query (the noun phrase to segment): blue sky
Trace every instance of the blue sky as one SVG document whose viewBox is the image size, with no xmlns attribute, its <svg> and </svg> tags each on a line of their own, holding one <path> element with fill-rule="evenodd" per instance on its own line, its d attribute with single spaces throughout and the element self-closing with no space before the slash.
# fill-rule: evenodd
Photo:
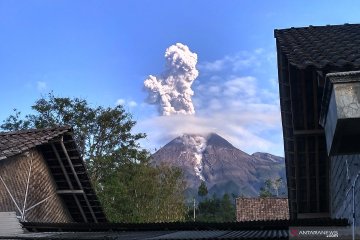
<svg viewBox="0 0 360 240">
<path fill-rule="evenodd" d="M 138 123 L 135 130 L 148 133 L 148 138 L 142 142 L 143 146 L 151 149 L 160 147 L 173 137 L 185 131 L 206 131 L 210 129 L 219 133 L 245 152 L 265 151 L 283 156 L 281 124 L 278 98 L 275 42 L 272 30 L 282 28 L 332 24 L 360 23 L 360 3 L 356 1 L 300 1 L 214 0 L 157 1 L 121 0 L 116 1 L 72 0 L 53 1 L 47 0 L 0 0 L 0 80 L 1 84 L 0 105 L 0 121 L 4 119 L 16 108 L 27 114 L 35 100 L 53 90 L 56 96 L 85 98 L 93 105 L 113 106 L 121 102 Z M 164 53 L 167 48 L 176 43 L 184 43 L 193 52 L 197 54 L 199 75 L 192 85 L 195 115 L 187 117 L 169 117 L 159 116 L 156 106 L 147 104 L 145 100 L 147 95 L 143 88 L 143 82 L 148 76 L 161 74 L 165 65 Z"/>
</svg>

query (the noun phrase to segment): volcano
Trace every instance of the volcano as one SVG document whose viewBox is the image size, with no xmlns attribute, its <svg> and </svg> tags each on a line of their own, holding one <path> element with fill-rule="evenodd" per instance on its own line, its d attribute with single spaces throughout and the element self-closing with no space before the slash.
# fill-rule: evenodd
<svg viewBox="0 0 360 240">
<path fill-rule="evenodd" d="M 267 179 L 273 179 L 282 178 L 283 183 L 279 190 L 280 195 L 286 195 L 286 184 L 285 165 L 284 158 L 267 153 L 258 152 L 250 155 L 238 149 L 222 137 L 215 133 L 211 133 L 206 135 L 190 134 L 185 134 L 174 139 L 167 144 L 152 155 L 152 163 L 156 165 L 159 164 L 165 164 L 178 167 L 183 170 L 185 179 L 187 183 L 187 193 L 188 197 L 197 196 L 197 190 L 201 182 L 204 181 L 209 191 L 209 195 L 221 196 L 226 193 L 235 196 L 254 197 L 259 195 L 260 188 L 262 187 Z"/>
</svg>

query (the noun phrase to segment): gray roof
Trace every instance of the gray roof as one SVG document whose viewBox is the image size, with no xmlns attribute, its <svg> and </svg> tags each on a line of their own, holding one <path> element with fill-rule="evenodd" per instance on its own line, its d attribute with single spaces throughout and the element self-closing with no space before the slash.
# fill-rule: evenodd
<svg viewBox="0 0 360 240">
<path fill-rule="evenodd" d="M 194 240 L 215 239 L 282 239 L 288 239 L 288 229 L 283 229 L 281 230 L 257 230 L 219 231 L 215 230 L 203 231 L 136 231 L 110 232 L 59 232 L 29 233 L 14 235 L 12 237 L 17 239 L 21 238 L 22 239 L 110 239 L 133 240 L 169 240 L 190 239 Z"/>
<path fill-rule="evenodd" d="M 57 186 L 57 194 L 61 196 L 70 214 L 75 222 L 107 222 L 107 220 L 100 203 L 92 186 L 86 170 L 84 162 L 78 150 L 72 134 L 72 128 L 68 126 L 60 126 L 51 128 L 25 130 L 10 132 L 4 132 L 0 133 L 0 160 L 4 160 L 33 148 L 38 149 L 42 154 L 49 168 L 53 178 Z"/>
<path fill-rule="evenodd" d="M 294 65 L 301 69 L 306 68 L 310 66 L 318 68 L 335 67 L 344 67 L 346 66 L 360 68 L 360 24 L 345 24 L 343 25 L 311 26 L 307 27 L 283 29 L 274 31 L 275 37 L 277 40 L 278 49 L 287 56 L 290 64 Z"/>
<path fill-rule="evenodd" d="M 26 130 L 11 132 L 0 132 L 0 160 L 10 157 L 14 155 L 19 154 L 30 149 L 48 142 L 52 140 L 66 132 L 70 131 L 72 127 L 65 126 L 63 127 L 59 127 L 43 129 L 36 129 Z"/>
<path fill-rule="evenodd" d="M 45 223 L 39 223 L 23 222 L 23 227 L 34 232 L 23 236 L 27 239 L 44 239 L 48 238 L 55 239 L 102 239 L 106 237 L 108 239 L 117 239 L 148 240 L 181 239 L 279 239 L 288 239 L 289 235 L 289 227 L 304 226 L 316 226 L 347 227 L 349 222 L 345 219 L 338 219 L 323 218 L 319 219 L 304 219 L 261 221 L 233 222 L 222 223 L 206 222 L 182 222 L 160 223 L 100 223 L 96 224 L 72 223 L 68 224 L 58 223 L 53 224 Z"/>
</svg>

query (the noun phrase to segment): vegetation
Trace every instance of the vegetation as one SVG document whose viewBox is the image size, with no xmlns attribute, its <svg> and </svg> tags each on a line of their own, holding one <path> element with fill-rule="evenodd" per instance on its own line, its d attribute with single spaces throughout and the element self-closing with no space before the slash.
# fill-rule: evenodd
<svg viewBox="0 0 360 240">
<path fill-rule="evenodd" d="M 208 194 L 208 190 L 206 185 L 204 181 L 201 181 L 201 183 L 198 189 L 198 195 L 201 197 L 203 197 L 207 195 Z"/>
<path fill-rule="evenodd" d="M 185 220 L 186 208 L 184 203 L 185 201 L 183 193 L 185 186 L 182 176 L 182 172 L 178 169 L 165 166 L 160 166 L 153 168 L 140 164 L 126 164 L 121 171 L 119 171 L 113 176 L 108 178 L 104 190 L 99 192 L 99 196 L 107 208 L 108 218 L 115 221 L 126 222 L 168 222 Z"/>
<path fill-rule="evenodd" d="M 266 180 L 263 187 L 260 188 L 260 191 L 259 196 L 262 197 L 278 197 L 279 195 L 279 190 L 283 183 L 282 178 L 278 178 L 276 179 L 266 179 Z"/>
<path fill-rule="evenodd" d="M 78 98 L 64 98 L 56 97 L 51 93 L 46 97 L 41 98 L 31 107 L 34 113 L 23 117 L 19 111 L 14 110 L 14 114 L 9 116 L 0 127 L 6 131 L 12 131 L 24 129 L 52 127 L 60 125 L 69 125 L 73 127 L 74 136 L 81 154 L 87 166 L 90 178 L 108 217 L 109 221 L 138 222 L 174 221 L 183 220 L 186 214 L 183 193 L 185 185 L 181 171 L 165 165 L 154 167 L 149 164 L 149 153 L 140 148 L 138 141 L 146 136 L 142 133 L 134 134 L 130 132 L 135 124 L 130 115 L 119 105 L 113 108 L 91 107 L 86 100 Z"/>
<path fill-rule="evenodd" d="M 213 194 L 212 198 L 207 198 L 199 203 L 198 206 L 196 216 L 196 221 L 205 222 L 232 222 L 236 220 L 236 214 L 235 216 L 236 211 L 235 207 L 229 195 L 228 194 L 224 194 L 222 198 L 218 198 L 214 195 Z"/>
<path fill-rule="evenodd" d="M 224 194 L 222 198 L 217 198 L 215 194 L 211 198 L 207 198 L 208 190 L 204 181 L 202 181 L 198 189 L 198 194 L 201 198 L 206 197 L 201 201 L 200 201 L 197 207 L 196 212 L 196 221 L 203 222 L 232 222 L 236 220 L 236 211 L 233 199 L 228 194 Z M 193 211 L 192 213 L 191 209 L 188 214 L 188 219 L 191 220 Z"/>
</svg>

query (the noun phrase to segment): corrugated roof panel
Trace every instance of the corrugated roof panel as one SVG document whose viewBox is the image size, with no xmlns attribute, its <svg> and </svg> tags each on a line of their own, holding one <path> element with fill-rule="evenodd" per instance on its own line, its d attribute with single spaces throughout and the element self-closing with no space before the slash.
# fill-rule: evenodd
<svg viewBox="0 0 360 240">
<path fill-rule="evenodd" d="M 220 237 L 217 238 L 219 239 L 288 239 L 289 235 L 287 228 L 282 230 L 259 230 L 239 231 L 232 231 Z"/>
<path fill-rule="evenodd" d="M 179 231 L 173 233 L 167 234 L 160 236 L 152 238 L 149 238 L 149 240 L 151 239 L 152 240 L 163 239 L 161 240 L 168 239 L 211 239 L 215 239 L 220 237 L 224 235 L 230 231 Z"/>
</svg>

